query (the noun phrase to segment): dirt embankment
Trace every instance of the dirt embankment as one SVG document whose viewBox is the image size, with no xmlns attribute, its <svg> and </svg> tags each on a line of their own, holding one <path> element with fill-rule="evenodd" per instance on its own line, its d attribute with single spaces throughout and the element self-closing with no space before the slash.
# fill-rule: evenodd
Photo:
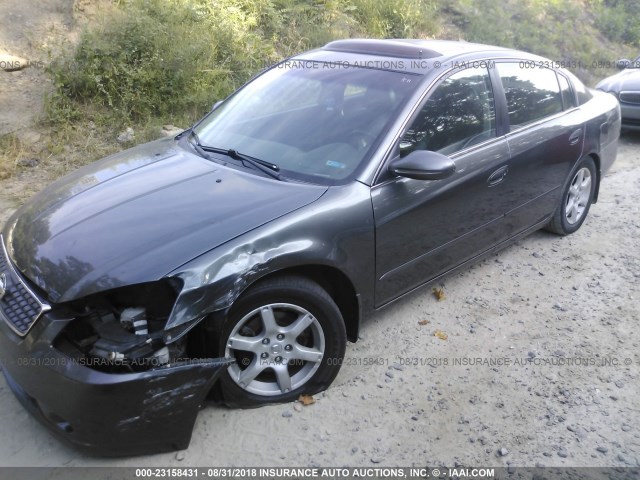
<svg viewBox="0 0 640 480">
<path fill-rule="evenodd" d="M 42 112 L 43 100 L 43 93 L 49 90 L 49 81 L 43 69 L 52 55 L 59 51 L 64 41 L 73 41 L 75 33 L 73 13 L 74 0 L 50 0 L 35 2 L 19 0 L 3 0 L 0 4 L 0 17 L 3 23 L 0 32 L 0 56 L 4 56 L 6 62 L 11 62 L 9 55 L 17 57 L 28 66 L 17 71 L 9 72 L 0 71 L 0 135 L 22 129 L 30 130 L 35 121 Z M 30 143 L 39 140 L 30 132 L 31 137 L 24 135 L 25 140 Z"/>
</svg>

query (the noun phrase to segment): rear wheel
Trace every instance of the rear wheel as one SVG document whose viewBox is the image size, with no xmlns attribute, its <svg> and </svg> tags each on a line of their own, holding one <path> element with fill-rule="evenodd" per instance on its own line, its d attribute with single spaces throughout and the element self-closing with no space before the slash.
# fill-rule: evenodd
<svg viewBox="0 0 640 480">
<path fill-rule="evenodd" d="M 222 396 L 227 405 L 237 407 L 252 407 L 267 403 L 278 403 L 294 400 L 302 393 L 311 394 L 326 389 L 338 373 L 346 346 L 346 333 L 343 319 L 339 309 L 328 293 L 317 284 L 305 278 L 292 276 L 268 280 L 253 287 L 242 296 L 231 309 L 223 330 L 221 350 L 225 356 L 236 360 L 221 377 Z"/>
<path fill-rule="evenodd" d="M 569 177 L 570 181 L 565 187 L 560 204 L 546 228 L 548 231 L 562 235 L 568 235 L 578 230 L 586 218 L 594 196 L 597 181 L 595 164 L 592 158 L 586 157 L 580 161 L 572 171 Z"/>
</svg>

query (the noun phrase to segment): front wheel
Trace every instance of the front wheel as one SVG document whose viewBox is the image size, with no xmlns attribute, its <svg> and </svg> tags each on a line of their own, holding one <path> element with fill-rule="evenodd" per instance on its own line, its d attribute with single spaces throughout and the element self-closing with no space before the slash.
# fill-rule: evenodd
<svg viewBox="0 0 640 480">
<path fill-rule="evenodd" d="M 225 343 L 220 347 L 225 356 L 236 360 L 221 377 L 222 396 L 226 404 L 235 407 L 252 407 L 267 403 L 277 403 L 290 401 L 302 394 L 312 394 L 326 389 L 338 373 L 346 346 L 346 334 L 343 318 L 336 304 L 326 291 L 309 279 L 291 276 L 264 281 L 251 288 L 239 298 L 230 311 L 221 338 Z"/>
<path fill-rule="evenodd" d="M 547 230 L 560 235 L 567 235 L 577 231 L 585 220 L 594 197 L 597 179 L 595 163 L 592 158 L 586 157 L 579 162 L 574 168 L 569 176 L 570 180 L 564 189 L 560 204 L 546 228 Z"/>
</svg>

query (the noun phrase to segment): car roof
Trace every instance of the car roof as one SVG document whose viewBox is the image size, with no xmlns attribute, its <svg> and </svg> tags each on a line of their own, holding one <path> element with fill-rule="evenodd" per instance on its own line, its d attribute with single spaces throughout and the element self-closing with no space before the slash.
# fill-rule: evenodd
<svg viewBox="0 0 640 480">
<path fill-rule="evenodd" d="M 332 41 L 320 48 L 297 55 L 292 59 L 312 60 L 343 63 L 374 68 L 424 74 L 433 69 L 433 62 L 437 59 L 436 68 L 443 67 L 452 61 L 506 58 L 513 58 L 529 60 L 540 60 L 542 57 L 507 48 L 462 41 L 411 39 L 367 39 L 357 38 Z"/>
</svg>

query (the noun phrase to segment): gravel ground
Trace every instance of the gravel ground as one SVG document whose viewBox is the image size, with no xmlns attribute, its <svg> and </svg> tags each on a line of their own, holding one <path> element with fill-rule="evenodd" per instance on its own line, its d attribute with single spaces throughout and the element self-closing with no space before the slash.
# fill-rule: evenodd
<svg viewBox="0 0 640 480">
<path fill-rule="evenodd" d="M 576 234 L 562 238 L 541 231 L 439 284 L 446 296 L 438 302 L 430 287 L 420 290 L 367 319 L 360 342 L 348 346 L 345 364 L 331 389 L 317 396 L 315 404 L 304 407 L 297 403 L 239 411 L 210 405 L 200 412 L 190 448 L 183 452 L 123 459 L 101 459 L 84 456 L 60 443 L 23 410 L 2 379 L 0 383 L 0 423 L 11 438 L 0 442 L 0 465 L 27 466 L 293 466 L 422 466 L 426 465 L 537 466 L 640 466 L 639 310 L 640 248 L 638 237 L 640 222 L 640 134 L 623 136 L 617 162 L 603 182 L 599 202 L 592 208 L 586 223 Z M 1 184 L 10 191 L 20 179 Z M 1 221 L 11 213 L 6 209 L 0 213 Z"/>
</svg>

